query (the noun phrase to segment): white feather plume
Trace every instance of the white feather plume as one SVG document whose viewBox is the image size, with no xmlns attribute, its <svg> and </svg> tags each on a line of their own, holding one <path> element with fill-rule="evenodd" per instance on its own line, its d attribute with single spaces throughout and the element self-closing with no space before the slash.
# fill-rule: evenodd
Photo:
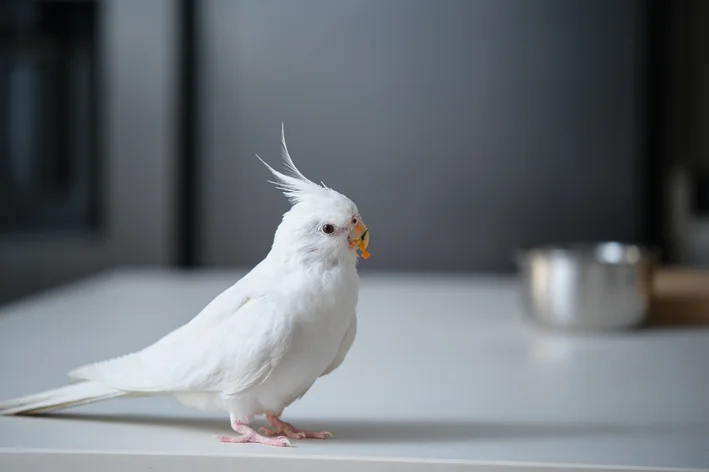
<svg viewBox="0 0 709 472">
<path fill-rule="evenodd" d="M 294 204 L 303 201 L 309 194 L 320 193 L 324 189 L 328 189 L 323 182 L 319 185 L 313 182 L 303 175 L 294 163 L 287 148 L 284 131 L 284 125 L 282 121 L 281 140 L 281 156 L 284 162 L 286 173 L 279 172 L 267 163 L 256 153 L 256 157 L 265 165 L 275 178 L 275 181 L 268 181 L 275 185 L 277 189 L 281 190 L 286 197 Z"/>
</svg>

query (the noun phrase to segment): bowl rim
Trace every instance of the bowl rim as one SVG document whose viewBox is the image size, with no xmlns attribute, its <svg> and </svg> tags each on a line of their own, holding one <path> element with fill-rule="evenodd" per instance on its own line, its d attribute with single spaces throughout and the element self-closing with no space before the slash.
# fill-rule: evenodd
<svg viewBox="0 0 709 472">
<path fill-rule="evenodd" d="M 552 258 L 564 258 L 605 265 L 634 265 L 640 263 L 654 263 L 658 261 L 661 253 L 658 247 L 651 245 L 615 240 L 601 240 L 597 241 L 579 241 L 560 243 L 550 243 L 535 245 L 527 245 L 519 247 L 516 253 L 517 262 L 521 264 L 527 261 L 532 257 L 537 256 Z M 599 252 L 611 246 L 627 254 L 632 253 L 637 257 L 629 258 L 623 258 L 615 261 L 599 258 Z"/>
</svg>

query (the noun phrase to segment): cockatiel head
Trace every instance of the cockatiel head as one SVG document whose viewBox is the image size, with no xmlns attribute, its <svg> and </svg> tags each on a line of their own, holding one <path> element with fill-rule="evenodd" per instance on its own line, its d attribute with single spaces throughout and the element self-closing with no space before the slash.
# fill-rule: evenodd
<svg viewBox="0 0 709 472">
<path fill-rule="evenodd" d="M 288 198 L 292 205 L 291 209 L 283 215 L 283 219 L 275 234 L 272 250 L 318 258 L 355 259 L 358 248 L 363 258 L 368 258 L 369 254 L 366 250 L 369 243 L 370 235 L 355 203 L 344 195 L 328 187 L 323 182 L 319 185 L 306 178 L 297 168 L 289 154 L 285 140 L 283 124 L 282 123 L 281 142 L 281 152 L 287 172 L 281 173 L 273 168 L 257 155 L 256 157 L 268 168 L 275 178 L 272 182 Z"/>
</svg>

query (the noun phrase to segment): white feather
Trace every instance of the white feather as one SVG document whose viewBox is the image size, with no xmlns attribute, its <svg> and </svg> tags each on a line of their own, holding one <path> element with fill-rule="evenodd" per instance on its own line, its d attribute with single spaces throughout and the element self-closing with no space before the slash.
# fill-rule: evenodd
<svg viewBox="0 0 709 472">
<path fill-rule="evenodd" d="M 285 138 L 284 129 L 284 124 L 282 121 L 281 138 L 281 154 L 282 158 L 285 162 L 287 169 L 294 174 L 298 178 L 304 181 L 309 181 L 297 168 L 294 163 L 288 151 Z"/>
<path fill-rule="evenodd" d="M 71 407 L 93 402 L 126 395 L 126 393 L 96 382 L 81 382 L 58 388 L 0 403 L 0 413 L 4 415 L 28 414 L 39 413 L 48 410 Z"/>
<path fill-rule="evenodd" d="M 273 168 L 263 160 L 260 156 L 256 156 L 269 170 L 277 180 L 268 182 L 274 184 L 294 205 L 308 198 L 317 198 L 318 195 L 325 195 L 322 190 L 330 190 L 322 181 L 320 186 L 304 176 L 296 166 L 293 161 L 287 148 L 284 132 L 284 126 L 282 122 L 281 137 L 281 154 L 287 173 L 281 173 Z"/>
</svg>

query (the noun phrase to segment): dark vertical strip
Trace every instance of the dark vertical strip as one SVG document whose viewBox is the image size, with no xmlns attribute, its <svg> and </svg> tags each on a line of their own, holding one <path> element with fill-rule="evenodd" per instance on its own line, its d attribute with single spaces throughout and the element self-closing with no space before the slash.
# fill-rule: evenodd
<svg viewBox="0 0 709 472">
<path fill-rule="evenodd" d="M 178 40 L 179 48 L 179 82 L 177 100 L 179 104 L 178 129 L 179 181 L 177 187 L 178 216 L 177 239 L 177 264 L 183 267 L 193 267 L 196 263 L 196 252 L 197 222 L 196 215 L 198 191 L 197 164 L 198 82 L 198 0 L 180 0 L 179 19 L 180 23 Z"/>
<path fill-rule="evenodd" d="M 643 72 L 645 77 L 644 106 L 644 146 L 645 168 L 643 173 L 644 229 L 646 242 L 659 247 L 663 253 L 663 259 L 667 256 L 668 246 L 664 229 L 665 222 L 663 181 L 664 155 L 666 151 L 667 115 L 666 101 L 668 92 L 666 80 L 668 23 L 666 2 L 662 0 L 650 0 L 645 3 L 645 67 Z"/>
<path fill-rule="evenodd" d="M 89 40 L 90 70 L 89 79 L 90 83 L 89 110 L 91 120 L 87 125 L 89 132 L 89 151 L 91 164 L 88 177 L 89 181 L 88 191 L 89 199 L 88 218 L 89 226 L 102 236 L 106 229 L 107 211 L 106 201 L 107 181 L 104 177 L 105 162 L 102 157 L 107 155 L 106 134 L 104 127 L 105 67 L 101 53 L 104 49 L 102 37 L 98 32 L 101 26 L 101 17 L 104 13 L 104 7 L 102 3 L 92 4 L 88 28 Z"/>
</svg>

